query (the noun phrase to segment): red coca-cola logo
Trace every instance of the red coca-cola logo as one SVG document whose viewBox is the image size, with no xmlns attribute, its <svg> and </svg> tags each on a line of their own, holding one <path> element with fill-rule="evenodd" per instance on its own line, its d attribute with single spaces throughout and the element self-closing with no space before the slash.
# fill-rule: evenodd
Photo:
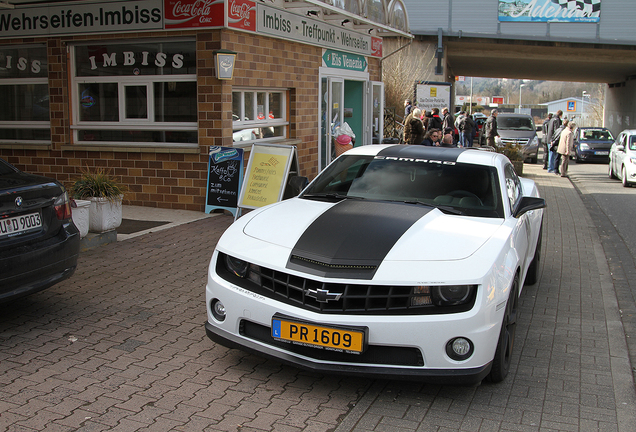
<svg viewBox="0 0 636 432">
<path fill-rule="evenodd" d="M 378 57 L 382 57 L 382 39 L 380 38 L 372 37 L 372 41 L 371 46 L 372 56 Z"/>
<path fill-rule="evenodd" d="M 183 28 L 204 27 L 223 26 L 223 0 L 164 0 L 165 20 L 165 28 Z"/>
<path fill-rule="evenodd" d="M 206 16 L 210 14 L 211 8 L 212 3 L 213 5 L 213 0 L 197 0 L 192 3 L 182 3 L 181 1 L 177 1 L 174 5 L 172 9 L 172 14 L 174 18 L 183 17 L 189 17 Z"/>
<path fill-rule="evenodd" d="M 228 9 L 228 25 L 231 27 L 247 30 L 256 31 L 256 6 L 254 2 L 249 0 L 231 0 Z"/>
</svg>

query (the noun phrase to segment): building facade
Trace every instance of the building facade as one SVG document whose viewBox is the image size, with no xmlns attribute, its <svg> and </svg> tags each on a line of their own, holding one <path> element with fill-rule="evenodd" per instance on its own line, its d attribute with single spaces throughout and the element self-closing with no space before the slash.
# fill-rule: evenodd
<svg viewBox="0 0 636 432">
<path fill-rule="evenodd" d="M 202 211 L 205 207 L 209 150 L 213 146 L 245 148 L 247 158 L 252 144 L 269 142 L 297 146 L 301 175 L 311 178 L 332 159 L 332 129 L 346 120 L 357 135 L 356 146 L 372 142 L 382 137 L 383 90 L 381 80 L 382 34 L 409 35 L 402 1 L 344 2 L 335 6 L 330 2 L 255 2 L 248 0 L 143 0 L 135 1 L 40 3 L 3 2 L 11 8 L 0 11 L 0 91 L 4 95 L 0 109 L 0 156 L 25 171 L 45 175 L 69 184 L 82 169 L 100 167 L 110 169 L 129 189 L 127 204 Z"/>
</svg>

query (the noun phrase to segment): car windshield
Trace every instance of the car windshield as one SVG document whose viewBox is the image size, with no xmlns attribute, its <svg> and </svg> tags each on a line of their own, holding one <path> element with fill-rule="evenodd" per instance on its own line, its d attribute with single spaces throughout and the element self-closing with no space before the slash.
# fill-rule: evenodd
<svg viewBox="0 0 636 432">
<path fill-rule="evenodd" d="M 531 118 L 527 117 L 507 117 L 499 116 L 497 119 L 497 123 L 498 129 L 507 130 L 524 130 L 531 131 L 535 130 L 534 124 Z"/>
<path fill-rule="evenodd" d="M 582 131 L 582 135 L 581 140 L 591 140 L 598 141 L 596 140 L 605 141 L 615 141 L 610 131 L 601 129 L 586 129 Z"/>
<path fill-rule="evenodd" d="M 459 214 L 484 217 L 503 218 L 503 206 L 500 195 L 496 169 L 492 167 L 468 164 L 401 159 L 367 156 L 343 155 L 323 171 L 301 196 L 305 199 L 336 200 L 349 199 L 361 199 L 404 202 L 415 205 L 430 205 L 450 214 Z"/>
</svg>

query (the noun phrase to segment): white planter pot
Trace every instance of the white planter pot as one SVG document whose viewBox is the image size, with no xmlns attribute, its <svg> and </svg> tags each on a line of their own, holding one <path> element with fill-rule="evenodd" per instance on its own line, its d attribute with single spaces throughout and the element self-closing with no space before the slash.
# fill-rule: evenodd
<svg viewBox="0 0 636 432">
<path fill-rule="evenodd" d="M 75 200 L 77 208 L 72 208 L 72 218 L 74 223 L 78 229 L 80 233 L 80 237 L 83 238 L 86 236 L 89 230 L 89 225 L 90 201 L 86 200 Z"/>
<path fill-rule="evenodd" d="M 110 201 L 106 198 L 89 198 L 90 202 L 90 213 L 89 232 L 101 233 L 113 230 L 121 225 L 123 211 L 122 206 L 123 194 L 116 201 Z"/>
</svg>

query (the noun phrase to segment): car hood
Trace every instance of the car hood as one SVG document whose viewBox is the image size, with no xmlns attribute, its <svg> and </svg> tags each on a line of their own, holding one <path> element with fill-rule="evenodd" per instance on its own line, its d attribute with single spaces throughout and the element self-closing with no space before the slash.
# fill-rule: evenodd
<svg viewBox="0 0 636 432">
<path fill-rule="evenodd" d="M 320 262 L 335 266 L 378 265 L 384 261 L 439 261 L 462 260 L 472 255 L 489 240 L 503 224 L 503 219 L 471 217 L 445 214 L 436 208 L 412 204 L 356 200 L 349 199 L 333 203 L 294 198 L 266 208 L 251 218 L 243 228 L 244 234 L 255 239 L 287 249 L 289 257 L 297 257 L 306 262 Z"/>
</svg>

